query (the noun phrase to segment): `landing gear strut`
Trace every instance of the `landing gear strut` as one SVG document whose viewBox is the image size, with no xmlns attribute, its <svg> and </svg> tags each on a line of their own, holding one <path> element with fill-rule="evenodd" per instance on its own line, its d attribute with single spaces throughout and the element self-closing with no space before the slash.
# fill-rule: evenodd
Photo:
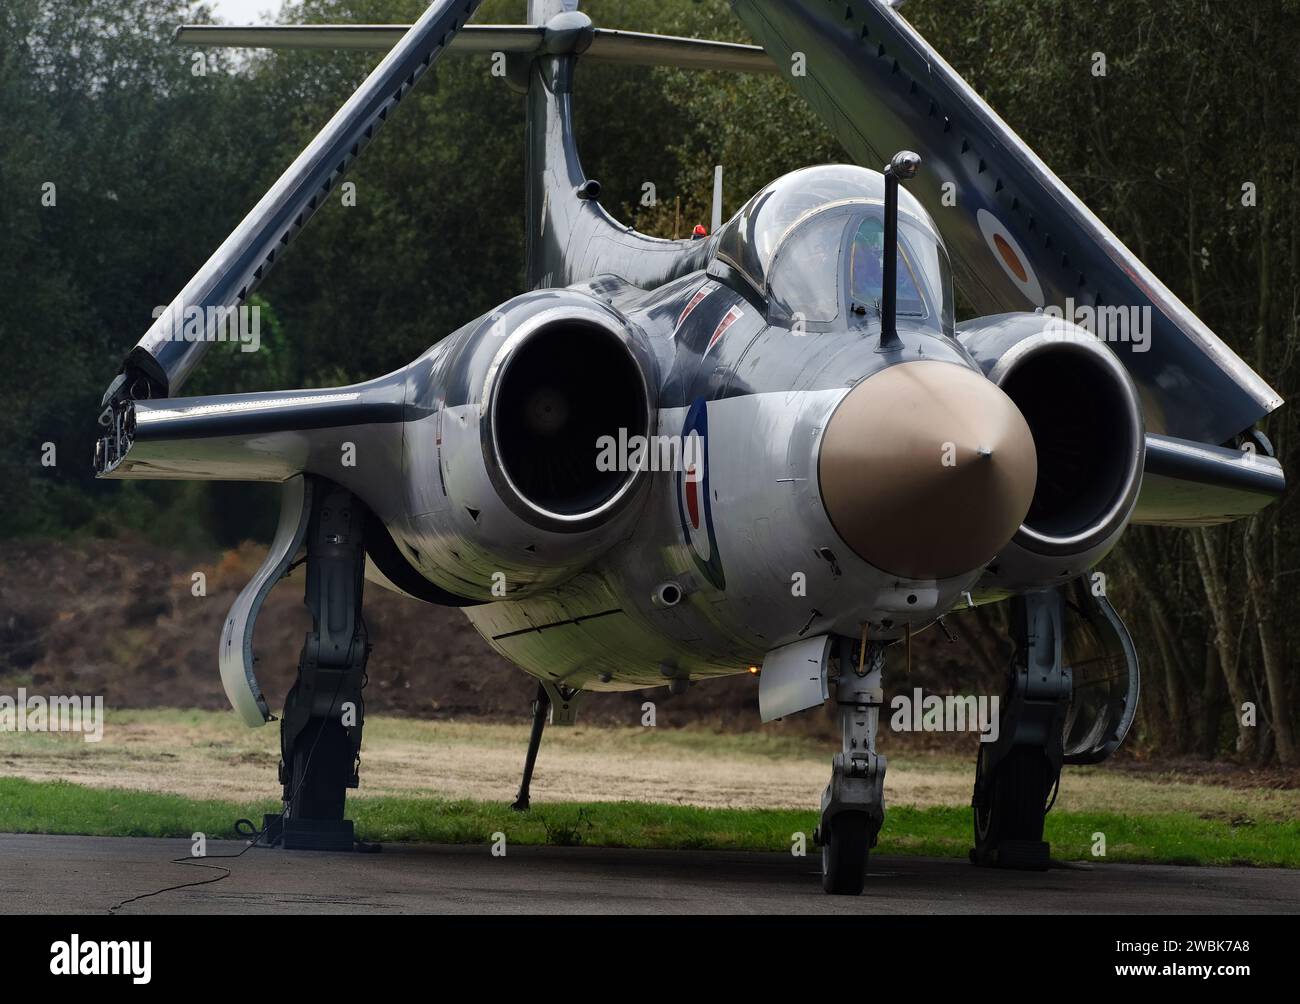
<svg viewBox="0 0 1300 1004">
<path fill-rule="evenodd" d="M 882 677 L 884 645 L 865 641 L 861 649 L 849 639 L 837 639 L 840 666 L 835 695 L 841 721 L 842 751 L 833 758 L 832 777 L 823 795 L 821 818 L 815 839 L 822 847 L 823 889 L 829 894 L 858 895 L 863 891 L 869 850 L 875 846 L 884 817 L 883 786 L 887 759 L 874 751 L 880 709 L 883 702 Z"/>
<path fill-rule="evenodd" d="M 583 691 L 540 680 L 536 697 L 532 706 L 532 724 L 520 789 L 511 807 L 514 811 L 523 812 L 530 809 L 530 786 L 543 732 L 548 721 L 557 726 L 572 726 L 576 720 L 577 706 Z"/>
<path fill-rule="evenodd" d="M 283 787 L 284 811 L 266 817 L 267 840 L 289 849 L 352 850 L 354 846 L 353 822 L 344 818 L 347 788 L 357 788 L 364 710 L 362 697 L 369 646 L 362 610 L 365 555 L 363 505 L 342 487 L 318 481 L 312 494 L 312 508 L 306 537 L 307 557 L 306 602 L 314 623 L 304 642 L 296 680 L 286 700 L 281 729 L 281 755 L 279 779 Z"/>
<path fill-rule="evenodd" d="M 510 805 L 514 811 L 523 812 L 530 808 L 530 785 L 541 740 L 550 709 L 550 702 L 545 687 L 539 683 L 537 694 L 532 706 L 533 719 L 521 785 L 516 800 Z"/>
<path fill-rule="evenodd" d="M 1024 870 L 1046 870 L 1050 863 L 1050 845 L 1042 839 L 1044 819 L 1063 764 L 1063 729 L 1073 687 L 1072 672 L 1062 661 L 1064 606 L 1062 594 L 1055 589 L 1036 591 L 1013 598 L 1011 612 L 1016 651 L 1012 666 L 1010 691 L 1003 705 L 997 741 L 981 745 L 973 798 L 975 848 L 970 853 L 974 864 Z"/>
</svg>

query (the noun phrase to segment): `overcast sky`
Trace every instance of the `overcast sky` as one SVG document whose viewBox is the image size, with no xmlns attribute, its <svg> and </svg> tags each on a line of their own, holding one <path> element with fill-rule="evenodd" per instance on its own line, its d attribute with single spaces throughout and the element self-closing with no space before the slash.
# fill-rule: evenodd
<svg viewBox="0 0 1300 1004">
<path fill-rule="evenodd" d="M 280 8 L 280 0 L 207 0 L 219 18 L 226 23 L 241 24 L 275 23 L 277 14 Z"/>
</svg>

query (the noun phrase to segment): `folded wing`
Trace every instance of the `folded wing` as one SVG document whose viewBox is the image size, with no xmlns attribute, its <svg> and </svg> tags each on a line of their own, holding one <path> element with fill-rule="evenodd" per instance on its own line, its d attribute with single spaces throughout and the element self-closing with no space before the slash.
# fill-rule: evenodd
<svg viewBox="0 0 1300 1004">
<path fill-rule="evenodd" d="M 1282 399 L 1158 280 L 896 11 L 878 0 L 732 0 L 737 13 L 795 87 L 858 163 L 879 170 L 899 148 L 919 151 L 926 166 L 910 187 L 939 226 L 964 293 L 981 314 L 1066 304 L 1147 311 L 1150 323 L 1141 343 L 1112 344 L 1142 393 L 1147 428 L 1170 436 L 1222 444 L 1279 406 Z M 955 185 L 956 206 L 941 202 L 946 182 Z"/>
</svg>

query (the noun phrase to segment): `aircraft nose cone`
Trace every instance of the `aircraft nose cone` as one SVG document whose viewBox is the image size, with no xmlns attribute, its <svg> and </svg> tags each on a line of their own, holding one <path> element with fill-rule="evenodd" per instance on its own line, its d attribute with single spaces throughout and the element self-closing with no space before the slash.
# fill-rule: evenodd
<svg viewBox="0 0 1300 1004">
<path fill-rule="evenodd" d="M 1037 478 L 1036 452 L 1030 429 L 1017 407 L 998 387 L 979 372 L 945 361 L 913 361 L 888 367 L 854 386 L 834 411 L 824 431 L 819 458 L 819 475 L 823 504 L 837 532 L 859 556 L 881 570 L 909 579 L 941 579 L 971 571 L 989 561 L 1010 541 L 1029 510 Z"/>
</svg>

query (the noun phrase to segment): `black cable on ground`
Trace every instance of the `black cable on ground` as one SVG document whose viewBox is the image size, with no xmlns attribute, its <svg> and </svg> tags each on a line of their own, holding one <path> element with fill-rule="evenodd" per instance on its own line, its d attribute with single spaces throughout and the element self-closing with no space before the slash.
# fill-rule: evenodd
<svg viewBox="0 0 1300 1004">
<path fill-rule="evenodd" d="M 127 904 L 159 895 L 167 892 L 219 882 L 232 874 L 231 869 L 222 866 L 201 863 L 209 857 L 228 858 L 239 858 L 256 844 L 256 840 L 234 855 L 212 855 L 201 857 L 189 856 L 171 859 L 170 863 L 186 864 L 218 871 L 223 873 L 214 877 L 170 886 L 150 892 L 130 897 L 111 906 L 108 911 L 110 915 L 116 915 L 117 911 Z"/>
<path fill-rule="evenodd" d="M 116 903 L 107 910 L 110 915 L 116 915 L 117 911 L 127 904 L 177 890 L 211 884 L 224 880 L 232 874 L 232 870 L 220 865 L 203 864 L 208 858 L 233 859 L 241 857 L 259 843 L 269 828 L 269 824 L 262 827 L 244 849 L 235 854 L 221 855 L 188 856 L 172 859 L 168 862 L 217 870 L 223 873 L 215 877 L 170 886 L 150 892 L 130 897 Z M 291 805 L 307 775 L 309 767 L 322 733 L 318 730 L 308 754 L 306 763 L 295 787 L 284 804 Z M 237 834 L 246 835 L 240 824 L 247 824 L 247 829 L 251 832 L 255 825 L 250 819 L 239 819 L 233 825 Z M 344 674 L 340 674 L 329 706 L 333 709 L 341 689 Z M 358 847 L 364 846 L 368 852 L 380 845 L 362 845 L 358 843 Z M 353 646 L 357 642 L 354 635 Z"/>
</svg>

